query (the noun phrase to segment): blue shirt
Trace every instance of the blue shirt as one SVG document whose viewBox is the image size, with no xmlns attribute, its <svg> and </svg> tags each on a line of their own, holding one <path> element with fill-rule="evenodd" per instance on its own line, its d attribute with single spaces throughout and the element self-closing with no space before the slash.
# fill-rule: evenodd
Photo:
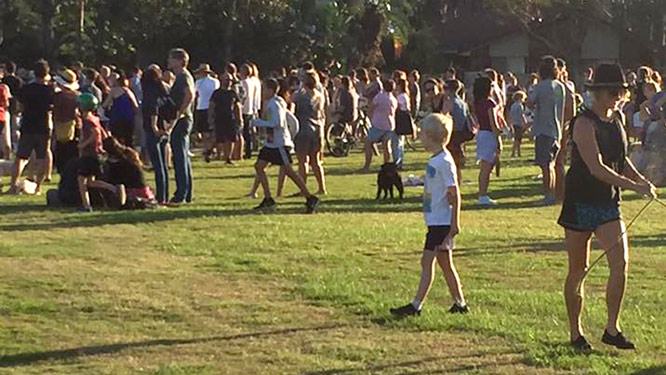
<svg viewBox="0 0 666 375">
<path fill-rule="evenodd" d="M 456 96 L 453 100 L 453 106 L 451 110 L 451 117 L 453 118 L 454 126 L 454 131 L 464 131 L 469 129 L 469 109 L 467 105 L 460 97 Z"/>
</svg>

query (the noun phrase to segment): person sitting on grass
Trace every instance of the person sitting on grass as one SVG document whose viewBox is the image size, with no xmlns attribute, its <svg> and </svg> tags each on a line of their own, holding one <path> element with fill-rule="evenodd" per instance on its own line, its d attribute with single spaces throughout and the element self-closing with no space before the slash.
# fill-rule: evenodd
<svg viewBox="0 0 666 375">
<path fill-rule="evenodd" d="M 114 186 L 108 183 L 101 181 L 96 181 L 96 177 L 101 176 L 101 162 L 100 158 L 104 152 L 102 141 L 106 134 L 100 123 L 100 119 L 93 113 L 99 108 L 99 103 L 96 97 L 91 94 L 81 94 L 78 99 L 79 111 L 81 112 L 82 124 L 82 132 L 79 144 L 80 161 L 78 173 L 78 182 L 82 205 L 77 209 L 81 212 L 92 212 L 89 190 L 87 189 L 91 187 L 98 187 L 116 191 L 118 195 L 122 197 L 120 201 L 125 201 L 125 189 L 123 185 Z"/>
<path fill-rule="evenodd" d="M 267 128 L 267 135 L 264 146 L 261 150 L 255 165 L 257 176 L 264 192 L 264 198 L 260 205 L 255 208 L 257 210 L 272 209 L 277 205 L 271 195 L 268 179 L 266 173 L 266 168 L 271 164 L 282 166 L 287 176 L 298 186 L 306 200 L 306 213 L 313 213 L 320 200 L 310 193 L 301 177 L 293 170 L 290 152 L 293 145 L 287 122 L 287 114 L 286 101 L 277 95 L 280 90 L 280 83 L 274 79 L 268 79 L 265 84 L 265 90 L 267 101 L 267 109 L 266 120 L 256 119 L 251 122 L 251 126 Z"/>
<path fill-rule="evenodd" d="M 421 279 L 417 293 L 413 301 L 407 305 L 389 310 L 391 314 L 397 317 L 420 315 L 422 307 L 434 279 L 434 271 L 435 259 L 439 263 L 454 301 L 453 306 L 449 309 L 449 313 L 468 313 L 469 309 L 465 302 L 459 277 L 453 262 L 452 254 L 454 246 L 454 239 L 460 230 L 460 216 L 461 200 L 454 159 L 446 147 L 450 139 L 453 127 L 453 121 L 451 117 L 440 114 L 430 114 L 421 124 L 421 138 L 424 148 L 433 154 L 428 163 L 426 171 L 424 189 L 424 217 L 428 230 L 421 262 L 422 268 Z"/>
</svg>

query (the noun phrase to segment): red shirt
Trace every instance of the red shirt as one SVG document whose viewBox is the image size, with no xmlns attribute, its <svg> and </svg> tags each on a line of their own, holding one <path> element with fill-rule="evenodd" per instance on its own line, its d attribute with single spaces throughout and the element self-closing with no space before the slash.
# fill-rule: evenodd
<svg viewBox="0 0 666 375">
<path fill-rule="evenodd" d="M 0 127 L 6 120 L 6 115 L 9 104 L 9 100 L 12 96 L 8 86 L 0 83 Z"/>
<path fill-rule="evenodd" d="M 476 101 L 474 104 L 475 112 L 477 119 L 479 123 L 479 130 L 484 131 L 493 131 L 490 119 L 489 110 L 494 108 L 498 105 L 491 99 L 486 99 L 484 100 Z"/>
<path fill-rule="evenodd" d="M 83 118 L 82 125 L 82 133 L 81 140 L 88 140 L 94 132 L 96 139 L 81 150 L 81 156 L 89 156 L 96 157 L 104 153 L 104 150 L 102 144 L 102 137 L 103 129 L 101 125 L 100 120 L 97 116 L 92 113 L 87 113 L 89 114 Z"/>
</svg>

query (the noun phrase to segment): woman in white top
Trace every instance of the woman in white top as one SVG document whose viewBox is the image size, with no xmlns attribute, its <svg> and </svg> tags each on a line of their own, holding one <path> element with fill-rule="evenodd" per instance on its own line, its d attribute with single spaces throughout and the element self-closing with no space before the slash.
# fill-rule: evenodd
<svg viewBox="0 0 666 375">
<path fill-rule="evenodd" d="M 413 121 L 411 114 L 411 101 L 409 89 L 409 84 L 406 78 L 403 77 L 397 80 L 397 94 L 398 108 L 396 114 L 396 125 L 395 130 L 396 136 L 394 139 L 393 151 L 394 149 L 393 157 L 394 161 L 399 169 L 402 168 L 404 160 L 404 137 L 407 135 L 415 136 Z"/>
</svg>

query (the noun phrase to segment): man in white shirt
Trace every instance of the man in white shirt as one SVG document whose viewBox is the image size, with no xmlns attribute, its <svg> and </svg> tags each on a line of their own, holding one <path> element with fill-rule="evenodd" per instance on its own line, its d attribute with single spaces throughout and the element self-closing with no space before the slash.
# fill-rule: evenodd
<svg viewBox="0 0 666 375">
<path fill-rule="evenodd" d="M 213 130 L 208 123 L 208 112 L 210 100 L 214 92 L 220 87 L 220 83 L 218 79 L 214 77 L 214 73 L 211 69 L 209 64 L 202 64 L 194 73 L 197 78 L 195 84 L 196 96 L 195 128 L 199 136 L 203 138 L 204 144 L 206 162 L 209 161 L 214 145 L 214 141 L 212 135 Z"/>
<path fill-rule="evenodd" d="M 254 75 L 252 66 L 246 63 L 241 66 L 240 73 L 242 90 L 244 94 L 241 98 L 242 104 L 242 111 L 244 127 L 242 131 L 242 136 L 239 149 L 244 153 L 243 157 L 247 159 L 251 157 L 252 152 L 253 130 L 251 126 L 248 126 L 255 117 L 255 116 L 259 109 L 255 109 L 256 103 L 256 86 L 253 77 Z"/>
</svg>

